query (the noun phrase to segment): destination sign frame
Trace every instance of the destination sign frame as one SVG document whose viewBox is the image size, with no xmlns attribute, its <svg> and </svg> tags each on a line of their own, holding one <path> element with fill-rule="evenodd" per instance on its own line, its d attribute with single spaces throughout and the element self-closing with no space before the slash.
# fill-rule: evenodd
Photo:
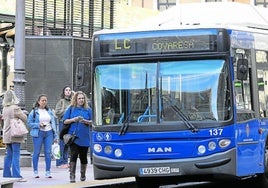
<svg viewBox="0 0 268 188">
<path fill-rule="evenodd" d="M 165 36 L 163 35 L 156 36 L 156 35 L 151 36 L 145 35 L 147 36 L 138 35 L 140 36 L 124 35 L 120 36 L 119 34 L 113 38 L 109 37 L 108 39 L 99 37 L 100 57 L 128 56 L 133 55 L 165 54 L 173 53 L 192 52 L 201 52 L 216 51 L 216 47 L 217 35 L 209 33 L 211 34 L 194 35 L 190 34 L 181 36 L 177 34 Z"/>
</svg>

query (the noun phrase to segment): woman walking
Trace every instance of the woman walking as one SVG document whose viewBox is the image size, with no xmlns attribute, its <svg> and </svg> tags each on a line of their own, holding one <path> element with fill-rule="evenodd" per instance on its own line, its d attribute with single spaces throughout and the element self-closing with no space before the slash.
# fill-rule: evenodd
<svg viewBox="0 0 268 188">
<path fill-rule="evenodd" d="M 39 158 L 42 146 L 43 144 L 44 146 L 44 151 L 46 168 L 45 171 L 45 177 L 50 178 L 52 178 L 50 168 L 51 170 L 51 149 L 53 142 L 58 142 L 58 135 L 56 131 L 56 126 L 55 119 L 54 115 L 52 111 L 47 105 L 48 100 L 47 95 L 43 94 L 38 97 L 38 98 L 34 106 L 34 107 L 30 113 L 27 121 L 28 125 L 31 129 L 30 134 L 32 136 L 33 142 L 33 153 L 32 160 L 33 164 L 34 176 L 35 178 L 39 178 L 38 167 Z"/>
<path fill-rule="evenodd" d="M 70 145 L 70 149 L 71 153 L 70 158 L 70 182 L 75 184 L 75 176 L 77 160 L 79 155 L 80 163 L 81 163 L 80 168 L 80 174 L 81 172 L 80 180 L 85 182 L 86 178 L 86 170 L 88 162 L 87 156 L 90 143 L 90 127 L 92 123 L 92 113 L 91 108 L 88 107 L 88 101 L 86 95 L 81 91 L 77 91 L 72 98 L 70 107 L 66 111 L 64 115 L 63 120 L 64 124 L 71 124 L 69 129 L 68 134 L 72 134 L 75 133 L 76 137 L 73 144 Z"/>
<path fill-rule="evenodd" d="M 64 124 L 63 123 L 62 117 L 63 119 L 63 115 L 67 108 L 70 105 L 71 101 L 72 93 L 71 87 L 67 86 L 65 86 L 62 91 L 61 96 L 60 94 L 60 99 L 57 103 L 55 109 L 55 114 L 57 117 L 58 121 L 58 125 L 59 133 L 63 128 Z M 69 167 L 68 162 L 69 149 L 68 145 L 64 144 L 63 140 L 61 140 L 59 141 L 60 149 L 60 159 L 56 159 L 56 167 L 61 168 L 67 168 Z"/>
<path fill-rule="evenodd" d="M 3 141 L 6 145 L 6 155 L 4 159 L 4 162 L 3 177 L 7 177 L 22 178 L 20 181 L 27 181 L 21 177 L 20 167 L 20 149 L 21 145 L 24 141 L 24 137 L 23 136 L 19 137 L 12 137 L 11 134 L 10 120 L 13 118 L 18 118 L 22 120 L 25 124 L 27 121 L 27 117 L 26 115 L 21 109 L 18 105 L 19 101 L 15 94 L 13 90 L 9 90 L 5 92 L 3 102 L 3 112 L 2 117 L 4 121 L 3 130 Z"/>
</svg>

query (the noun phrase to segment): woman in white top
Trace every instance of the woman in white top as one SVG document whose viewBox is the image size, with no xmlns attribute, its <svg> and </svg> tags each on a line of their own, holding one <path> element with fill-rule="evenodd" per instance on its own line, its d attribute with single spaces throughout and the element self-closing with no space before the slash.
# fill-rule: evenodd
<svg viewBox="0 0 268 188">
<path fill-rule="evenodd" d="M 34 107 L 30 113 L 27 121 L 28 125 L 31 129 L 30 134 L 32 136 L 33 142 L 33 155 L 32 160 L 33 164 L 34 176 L 35 178 L 39 178 L 38 167 L 38 163 L 40 154 L 42 147 L 43 144 L 44 146 L 44 151 L 46 168 L 45 171 L 45 177 L 50 178 L 52 178 L 50 170 L 51 168 L 51 149 L 52 145 L 54 142 L 58 142 L 58 135 L 56 131 L 56 125 L 55 118 L 51 109 L 47 107 L 47 102 L 48 98 L 45 94 L 41 94 L 38 98 L 34 106 Z"/>
</svg>

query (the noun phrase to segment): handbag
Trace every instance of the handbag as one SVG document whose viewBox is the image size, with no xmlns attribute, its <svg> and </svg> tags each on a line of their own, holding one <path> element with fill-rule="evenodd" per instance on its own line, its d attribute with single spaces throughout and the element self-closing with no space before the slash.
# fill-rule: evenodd
<svg viewBox="0 0 268 188">
<path fill-rule="evenodd" d="M 61 131 L 60 132 L 59 138 L 62 140 L 63 140 L 63 136 L 68 133 L 70 126 L 70 124 L 64 124 L 64 125 Z"/>
<path fill-rule="evenodd" d="M 63 136 L 68 133 L 69 129 L 71 124 L 64 124 L 64 125 L 61 131 L 60 132 L 59 137 L 62 141 L 64 139 Z M 72 107 L 69 113 L 69 118 L 72 112 L 73 108 Z"/>
<path fill-rule="evenodd" d="M 11 127 L 10 131 L 11 137 L 22 137 L 29 132 L 27 128 L 26 127 L 26 126 L 22 120 L 17 118 L 13 118 L 11 119 L 10 120 L 10 127 Z"/>
<path fill-rule="evenodd" d="M 75 139 L 77 138 L 75 134 L 66 134 L 63 136 L 63 140 L 65 144 L 71 146 L 69 145 L 73 144 Z"/>
</svg>

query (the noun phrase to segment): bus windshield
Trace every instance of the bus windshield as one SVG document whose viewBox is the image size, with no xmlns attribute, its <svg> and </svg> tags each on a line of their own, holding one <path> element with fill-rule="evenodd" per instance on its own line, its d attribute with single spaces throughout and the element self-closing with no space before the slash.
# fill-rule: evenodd
<svg viewBox="0 0 268 188">
<path fill-rule="evenodd" d="M 139 63 L 127 64 L 100 65 L 96 67 L 94 81 L 94 90 L 96 121 L 96 125 L 121 124 L 126 121 L 139 124 L 143 123 L 150 124 L 184 121 L 190 122 L 197 121 L 226 121 L 231 117 L 230 106 L 230 80 L 225 60 L 195 60 L 193 61 L 171 61 L 147 63 L 143 62 Z"/>
</svg>

